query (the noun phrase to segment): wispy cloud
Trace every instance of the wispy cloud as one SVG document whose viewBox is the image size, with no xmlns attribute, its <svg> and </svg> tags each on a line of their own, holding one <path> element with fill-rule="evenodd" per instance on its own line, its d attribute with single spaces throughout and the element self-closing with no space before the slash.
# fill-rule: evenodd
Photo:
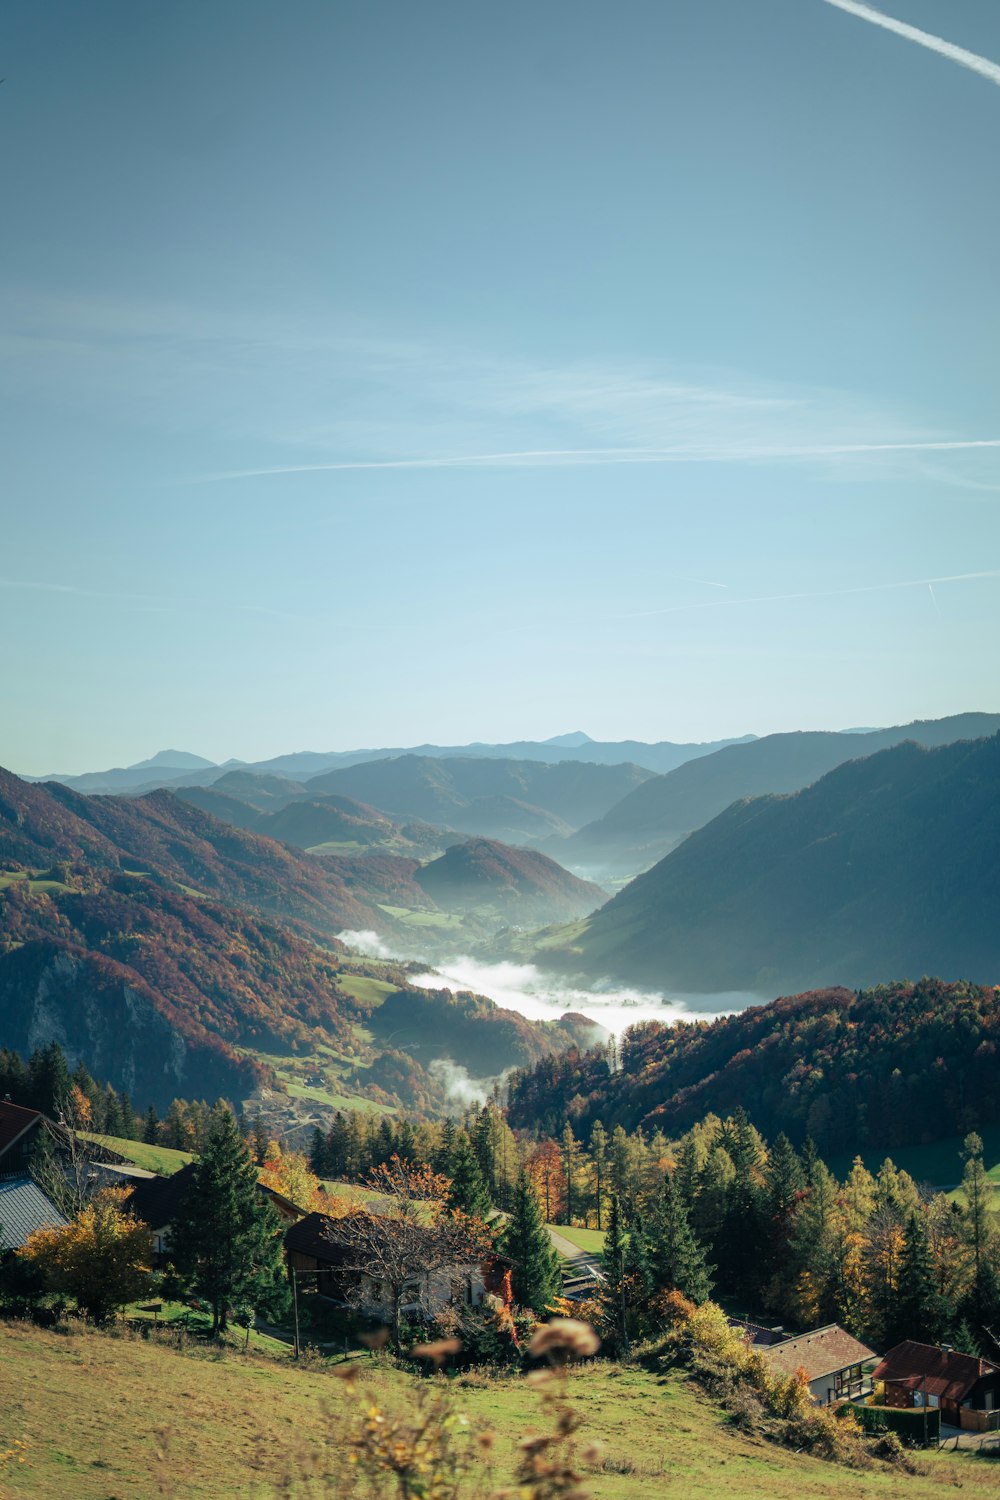
<svg viewBox="0 0 1000 1500">
<path fill-rule="evenodd" d="M 905 442 L 818 444 L 798 446 L 698 447 L 680 445 L 674 448 L 610 448 L 548 449 L 381 460 L 366 460 L 288 465 L 226 471 L 188 477 L 183 483 L 194 484 L 298 474 L 376 470 L 583 466 L 593 464 L 734 463 L 809 460 L 844 456 L 937 451 L 963 451 L 1000 448 L 1000 438 Z"/>
<path fill-rule="evenodd" d="M 703 610 L 823 598 L 833 598 L 926 587 L 930 589 L 936 607 L 937 601 L 933 594 L 933 586 L 981 580 L 1000 579 L 1000 568 L 907 580 L 889 580 L 871 584 L 824 590 L 808 590 L 758 596 L 752 596 L 676 604 L 617 615 L 613 618 L 625 619 L 651 617 L 694 610 Z"/>
<path fill-rule="evenodd" d="M 823 0 L 826 4 L 915 43 L 948 59 L 1000 86 L 1000 64 L 952 43 L 938 36 L 891 17 L 869 5 L 853 0 Z"/>
<path fill-rule="evenodd" d="M 311 320 L 112 300 L 61 300 L 22 294 L 0 317 L 13 332 L 0 340 L 0 372 L 6 352 L 11 387 L 103 419 L 112 411 L 117 424 L 168 431 L 174 453 L 189 438 L 199 444 L 207 433 L 248 460 L 213 472 L 148 476 L 167 484 L 202 484 L 328 473 L 681 464 L 819 464 L 838 477 L 907 478 L 905 455 L 933 452 L 983 456 L 1000 446 L 1000 438 L 960 436 L 952 423 L 930 420 L 864 392 L 764 380 L 752 373 L 678 366 L 650 359 L 532 360 L 472 349 L 447 339 L 409 339 L 349 328 L 335 314 Z"/>
<path fill-rule="evenodd" d="M 96 590 L 76 585 L 43 580 L 25 580 L 0 577 L 0 590 L 37 592 L 76 597 L 104 602 L 132 610 L 154 613 L 189 613 L 195 606 L 199 611 L 214 610 L 224 613 L 247 613 L 291 621 L 301 621 L 304 616 L 257 604 L 223 600 L 216 598 L 194 601 L 119 591 Z"/>
</svg>

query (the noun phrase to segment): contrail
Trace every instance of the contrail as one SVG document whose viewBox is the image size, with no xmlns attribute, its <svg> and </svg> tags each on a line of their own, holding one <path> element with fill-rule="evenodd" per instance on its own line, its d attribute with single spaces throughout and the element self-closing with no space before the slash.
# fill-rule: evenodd
<svg viewBox="0 0 1000 1500">
<path fill-rule="evenodd" d="M 871 6 L 854 0 L 824 0 L 825 3 L 867 22 L 912 41 L 951 60 L 1000 86 L 1000 65 L 990 60 L 932 34 L 888 16 Z"/>
<path fill-rule="evenodd" d="M 758 596 L 680 604 L 608 617 L 623 619 L 652 617 L 677 612 L 724 608 L 749 604 L 792 601 L 819 598 L 829 598 L 919 587 L 929 587 L 933 598 L 933 585 L 966 581 L 1000 578 L 1000 569 L 979 571 L 912 580 L 892 581 L 868 585 L 817 591 L 803 591 L 765 596 Z"/>
<path fill-rule="evenodd" d="M 934 591 L 933 584 L 929 582 L 928 585 L 928 590 L 935 610 L 939 617 L 941 615 L 941 611 Z"/>
<path fill-rule="evenodd" d="M 898 452 L 951 451 L 1000 448 L 1000 438 L 939 441 L 918 441 L 724 449 L 626 448 L 530 450 L 387 460 L 368 460 L 279 466 L 226 471 L 190 476 L 175 482 L 191 485 L 297 474 L 383 470 L 454 469 L 482 467 L 534 467 L 564 465 L 650 463 L 731 463 L 805 459 Z"/>
</svg>

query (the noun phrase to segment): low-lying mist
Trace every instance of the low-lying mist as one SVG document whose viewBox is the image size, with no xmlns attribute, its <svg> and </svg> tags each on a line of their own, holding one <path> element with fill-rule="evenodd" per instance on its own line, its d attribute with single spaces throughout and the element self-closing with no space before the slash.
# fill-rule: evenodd
<svg viewBox="0 0 1000 1500">
<path fill-rule="evenodd" d="M 568 1011 L 582 1013 L 616 1036 L 636 1022 L 652 1019 L 668 1024 L 683 1020 L 710 1019 L 738 1012 L 762 1002 L 765 997 L 741 992 L 668 996 L 602 981 L 587 989 L 571 985 L 529 964 L 510 962 L 487 963 L 462 955 L 440 961 L 411 978 L 419 988 L 469 991 L 486 996 L 499 1005 L 533 1020 L 554 1020 Z M 374 932 L 346 931 L 339 936 L 352 950 L 374 958 L 403 959 Z"/>
<path fill-rule="evenodd" d="M 506 962 L 487 964 L 461 955 L 413 977 L 414 984 L 423 988 L 470 990 L 493 999 L 497 1004 L 535 1020 L 552 1020 L 569 1011 L 582 1013 L 616 1035 L 640 1020 L 654 1019 L 667 1024 L 681 1020 L 708 1019 L 733 1013 L 760 1002 L 760 997 L 744 994 L 670 996 L 609 984 L 586 989 L 573 986 L 539 970 L 535 965 Z"/>
</svg>

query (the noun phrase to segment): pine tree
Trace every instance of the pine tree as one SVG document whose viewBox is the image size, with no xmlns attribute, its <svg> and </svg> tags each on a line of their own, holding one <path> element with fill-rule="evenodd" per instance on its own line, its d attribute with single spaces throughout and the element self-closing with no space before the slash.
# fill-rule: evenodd
<svg viewBox="0 0 1000 1500">
<path fill-rule="evenodd" d="M 339 1179 L 349 1176 L 350 1170 L 351 1145 L 349 1124 L 342 1112 L 338 1110 L 335 1114 L 324 1142 L 323 1164 L 324 1170 L 316 1175 Z"/>
<path fill-rule="evenodd" d="M 446 1176 L 450 1176 L 452 1157 L 455 1146 L 457 1132 L 454 1120 L 449 1116 L 441 1127 L 440 1138 L 432 1157 L 431 1164 L 435 1171 Z"/>
<path fill-rule="evenodd" d="M 695 1133 L 692 1131 L 683 1137 L 676 1155 L 676 1166 L 674 1174 L 674 1186 L 690 1216 L 693 1212 L 697 1198 L 702 1162 L 699 1155 L 698 1144 Z"/>
<path fill-rule="evenodd" d="M 677 1289 L 687 1298 L 699 1304 L 711 1297 L 713 1267 L 707 1266 L 704 1251 L 691 1228 L 686 1210 L 672 1179 L 668 1174 L 657 1197 L 646 1233 L 648 1259 L 654 1285 L 659 1290 Z"/>
<path fill-rule="evenodd" d="M 492 1208 L 489 1192 L 483 1178 L 478 1159 L 466 1133 L 462 1131 L 457 1136 L 451 1158 L 450 1185 L 447 1198 L 449 1207 L 460 1210 L 474 1217 L 485 1221 Z"/>
<path fill-rule="evenodd" d="M 580 1181 L 581 1147 L 573 1132 L 571 1124 L 567 1120 L 561 1137 L 562 1166 L 565 1185 L 565 1203 L 566 1223 L 571 1226 L 580 1210 L 581 1185 Z"/>
<path fill-rule="evenodd" d="M 205 1145 L 181 1204 L 171 1236 L 171 1255 L 182 1285 L 208 1302 L 212 1310 L 214 1335 L 226 1330 L 229 1308 L 240 1305 L 276 1312 L 288 1299 L 284 1277 L 281 1226 L 274 1209 L 258 1190 L 257 1169 L 229 1108 L 221 1103 L 213 1112 Z"/>
<path fill-rule="evenodd" d="M 146 1144 L 155 1145 L 159 1142 L 159 1119 L 155 1108 L 151 1103 L 145 1114 L 142 1138 Z"/>
<path fill-rule="evenodd" d="M 713 1246 L 719 1262 L 720 1282 L 738 1296 L 755 1301 L 761 1289 L 762 1251 L 766 1242 L 763 1195 L 759 1174 L 764 1150 L 759 1136 L 741 1106 L 727 1124 L 726 1147 L 734 1168 L 734 1176 L 727 1192 L 723 1221 Z"/>
<path fill-rule="evenodd" d="M 598 1230 L 603 1229 L 603 1212 L 608 1189 L 609 1158 L 607 1133 L 601 1121 L 597 1119 L 592 1128 L 590 1142 L 590 1156 L 594 1173 L 594 1192 Z"/>
<path fill-rule="evenodd" d="M 499 1248 L 512 1262 L 512 1284 L 515 1302 L 541 1315 L 561 1290 L 561 1264 L 544 1224 L 538 1201 L 533 1191 L 526 1172 L 522 1169 L 518 1175 L 510 1216 L 501 1235 Z"/>
<path fill-rule="evenodd" d="M 70 1093 L 72 1081 L 63 1051 L 58 1042 L 53 1041 L 43 1048 L 36 1049 L 28 1062 L 29 1085 L 33 1107 L 51 1117 L 56 1115 L 65 1105 Z"/>
<path fill-rule="evenodd" d="M 992 1322 L 996 1315 L 998 1299 L 997 1279 L 989 1251 L 995 1232 L 991 1214 L 993 1187 L 983 1164 L 983 1142 L 977 1134 L 971 1133 L 965 1138 L 962 1154 L 966 1162 L 962 1184 L 965 1207 L 965 1237 L 972 1260 L 972 1284 L 966 1303 L 966 1314 L 976 1327 Z"/>
<path fill-rule="evenodd" d="M 604 1279 L 601 1298 L 605 1328 L 612 1334 L 610 1341 L 625 1353 L 629 1350 L 627 1287 L 625 1262 L 627 1238 L 623 1222 L 619 1198 L 616 1192 L 611 1198 L 608 1216 L 608 1224 L 602 1256 Z"/>
<path fill-rule="evenodd" d="M 790 1238 L 790 1283 L 785 1290 L 786 1302 L 783 1310 L 805 1327 L 813 1327 L 833 1320 L 836 1315 L 842 1257 L 836 1222 L 836 1183 L 823 1162 L 817 1158 L 808 1180 L 807 1190 L 795 1213 Z"/>
<path fill-rule="evenodd" d="M 321 1178 L 329 1175 L 326 1169 L 327 1165 L 327 1140 L 320 1126 L 314 1126 L 310 1138 L 310 1145 L 308 1155 L 309 1168 L 316 1176 Z"/>
<path fill-rule="evenodd" d="M 916 1213 L 911 1213 L 906 1223 L 904 1242 L 900 1260 L 897 1297 L 888 1311 L 885 1323 L 884 1347 L 889 1348 L 905 1339 L 926 1343 L 936 1343 L 941 1333 L 933 1262 L 922 1217 Z"/>
<path fill-rule="evenodd" d="M 496 1188 L 496 1158 L 492 1112 L 488 1104 L 484 1104 L 474 1124 L 471 1139 L 483 1180 L 492 1200 L 495 1196 Z"/>
</svg>

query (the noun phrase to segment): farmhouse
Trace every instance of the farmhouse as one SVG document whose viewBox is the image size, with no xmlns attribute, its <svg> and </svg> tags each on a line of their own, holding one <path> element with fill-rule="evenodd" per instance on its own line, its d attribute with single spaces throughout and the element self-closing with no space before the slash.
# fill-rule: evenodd
<svg viewBox="0 0 1000 1500">
<path fill-rule="evenodd" d="M 0 1178 L 20 1175 L 27 1172 L 31 1155 L 37 1143 L 44 1116 L 38 1111 L 14 1104 L 8 1099 L 0 1101 Z"/>
<path fill-rule="evenodd" d="M 883 1400 L 885 1406 L 899 1409 L 927 1407 L 940 1409 L 942 1420 L 954 1426 L 981 1431 L 993 1426 L 999 1420 L 990 1414 L 1000 1411 L 1000 1366 L 979 1357 L 961 1353 L 948 1346 L 934 1346 L 907 1340 L 888 1351 L 873 1371 L 877 1399 Z"/>
<path fill-rule="evenodd" d="M 194 1180 L 196 1169 L 195 1163 L 188 1163 L 170 1177 L 150 1176 L 135 1179 L 130 1184 L 132 1190 L 126 1206 L 129 1211 L 151 1229 L 154 1263 L 162 1265 L 168 1253 L 171 1227 L 179 1211 L 182 1200 Z M 258 1193 L 271 1202 L 283 1222 L 292 1223 L 303 1215 L 304 1211 L 283 1195 L 263 1184 L 258 1184 Z"/>
<path fill-rule="evenodd" d="M 805 1371 L 813 1398 L 818 1404 L 828 1405 L 841 1400 L 854 1399 L 864 1394 L 867 1384 L 863 1370 L 864 1363 L 878 1358 L 875 1353 L 837 1324 L 831 1324 L 802 1335 L 784 1340 L 761 1351 L 773 1369 L 790 1377 L 800 1369 Z"/>
<path fill-rule="evenodd" d="M 289 1228 L 284 1238 L 290 1275 L 299 1272 L 313 1273 L 317 1292 L 339 1302 L 351 1302 L 376 1316 L 389 1317 L 391 1310 L 384 1287 L 358 1264 L 350 1246 L 333 1238 L 337 1221 L 322 1213 L 310 1213 Z M 431 1318 L 455 1302 L 477 1307 L 494 1298 L 508 1308 L 512 1302 L 509 1261 L 492 1253 L 476 1263 L 452 1264 L 414 1274 L 405 1285 L 399 1311 L 408 1318 Z M 393 1235 L 395 1226 L 391 1220 L 366 1215 L 373 1234 Z"/>
</svg>

